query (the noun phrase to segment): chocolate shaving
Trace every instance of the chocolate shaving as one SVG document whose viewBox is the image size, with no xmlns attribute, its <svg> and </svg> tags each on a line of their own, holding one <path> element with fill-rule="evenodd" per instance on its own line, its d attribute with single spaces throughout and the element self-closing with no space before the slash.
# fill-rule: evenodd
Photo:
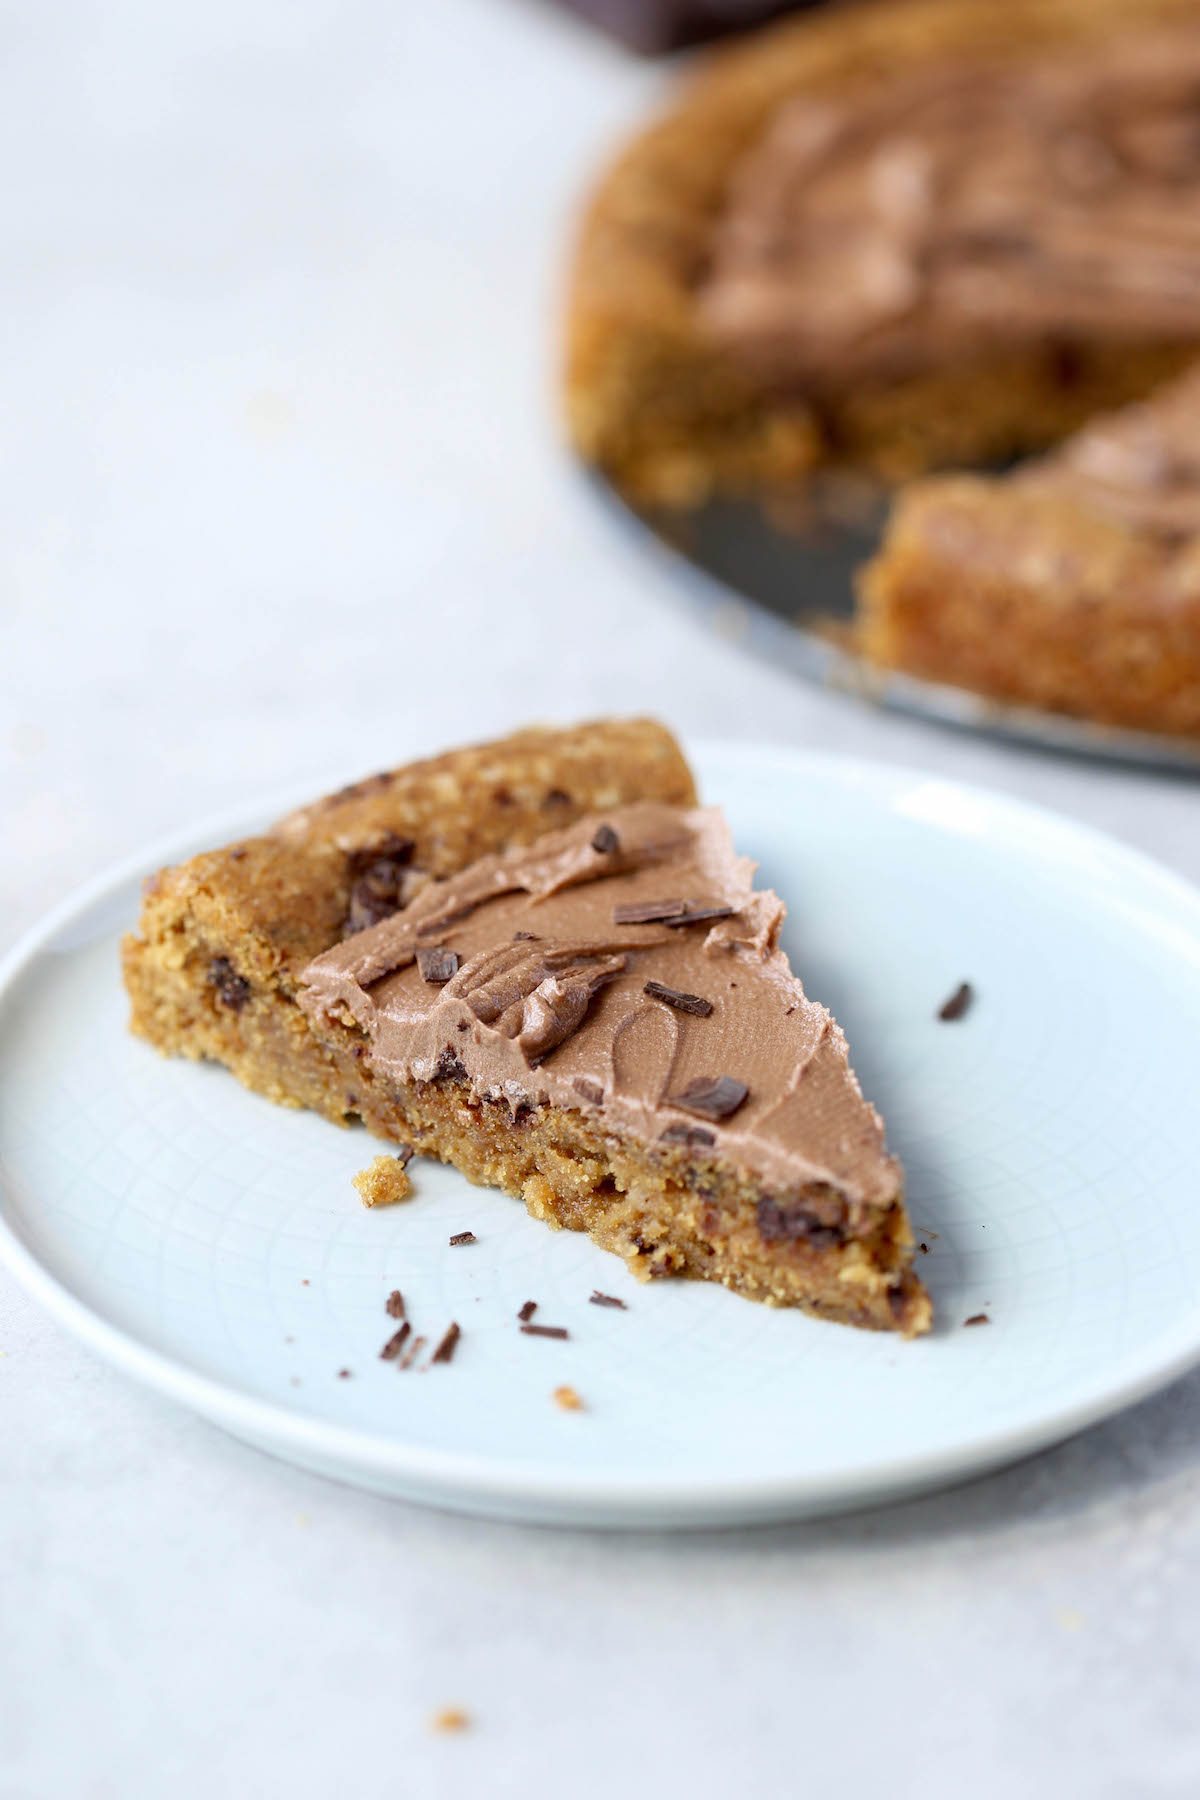
<svg viewBox="0 0 1200 1800">
<path fill-rule="evenodd" d="M 452 1321 L 431 1357 L 431 1364 L 444 1363 L 450 1363 L 461 1335 L 460 1325 Z"/>
<path fill-rule="evenodd" d="M 960 1020 L 966 1013 L 974 1000 L 974 992 L 970 984 L 964 980 L 939 1009 L 937 1016 L 939 1020 L 950 1022 Z"/>
<path fill-rule="evenodd" d="M 423 1336 L 416 1336 L 411 1342 L 398 1363 L 401 1370 L 406 1370 L 411 1367 L 425 1346 L 427 1339 Z"/>
<path fill-rule="evenodd" d="M 609 824 L 602 824 L 596 831 L 591 840 L 591 848 L 599 854 L 610 855 L 619 850 L 620 844 L 619 836 Z"/>
<path fill-rule="evenodd" d="M 739 1109 L 748 1096 L 748 1086 L 734 1078 L 723 1075 L 715 1078 L 700 1077 L 691 1081 L 681 1093 L 667 1096 L 668 1103 L 713 1120 L 720 1120 L 730 1116 Z"/>
<path fill-rule="evenodd" d="M 589 1303 L 598 1306 L 627 1310 L 626 1303 L 617 1297 L 605 1294 L 595 1289 L 589 1297 Z"/>
<path fill-rule="evenodd" d="M 680 899 L 673 898 L 655 901 L 633 902 L 615 905 L 613 909 L 613 921 L 617 924 L 633 924 L 661 922 L 682 916 L 687 903 Z"/>
<path fill-rule="evenodd" d="M 719 920 L 732 916 L 735 910 L 732 906 L 720 904 L 712 905 L 697 905 L 693 903 L 686 903 L 682 916 L 669 918 L 662 922 L 673 928 L 698 923 Z"/>
<path fill-rule="evenodd" d="M 964 1327 L 972 1327 L 982 1325 L 990 1324 L 990 1317 L 985 1311 L 971 1316 L 964 1320 Z"/>
<path fill-rule="evenodd" d="M 669 1126 L 660 1134 L 659 1143 L 681 1146 L 691 1148 L 704 1148 L 712 1146 L 715 1142 L 715 1134 L 704 1128 L 679 1122 Z"/>
<path fill-rule="evenodd" d="M 379 1353 L 381 1360 L 393 1361 L 399 1356 L 412 1330 L 411 1324 L 405 1321 L 396 1332 L 385 1344 Z"/>
<path fill-rule="evenodd" d="M 472 1230 L 465 1230 L 451 1236 L 448 1244 L 452 1247 L 476 1243 L 478 1241 Z"/>
<path fill-rule="evenodd" d="M 670 927 L 677 927 L 730 917 L 736 909 L 727 904 L 681 899 L 665 899 L 657 901 L 632 902 L 614 906 L 613 919 L 616 924 L 661 923 Z"/>
<path fill-rule="evenodd" d="M 449 981 L 458 971 L 459 959 L 457 953 L 444 947 L 420 948 L 416 949 L 416 961 L 420 975 L 427 983 L 441 985 Z"/>
<path fill-rule="evenodd" d="M 519 1330 L 524 1334 L 560 1340 L 566 1340 L 569 1334 L 566 1328 L 528 1323 L 522 1323 Z"/>
<path fill-rule="evenodd" d="M 577 1076 L 572 1079 L 572 1085 L 582 1098 L 592 1104 L 599 1105 L 603 1103 L 604 1097 L 604 1089 L 599 1083 L 587 1077 Z"/>
<path fill-rule="evenodd" d="M 697 995 L 673 989 L 655 980 L 649 980 L 644 985 L 644 992 L 679 1011 L 696 1016 L 707 1017 L 713 1012 L 713 1004 L 707 999 Z"/>
<path fill-rule="evenodd" d="M 403 1320 L 405 1316 L 405 1306 L 402 1292 L 397 1289 L 392 1291 L 386 1302 L 386 1311 L 389 1316 L 397 1320 Z"/>
<path fill-rule="evenodd" d="M 531 1300 L 529 1300 L 524 1303 L 516 1316 L 521 1323 L 527 1323 L 532 1317 L 537 1308 L 537 1303 Z"/>
</svg>

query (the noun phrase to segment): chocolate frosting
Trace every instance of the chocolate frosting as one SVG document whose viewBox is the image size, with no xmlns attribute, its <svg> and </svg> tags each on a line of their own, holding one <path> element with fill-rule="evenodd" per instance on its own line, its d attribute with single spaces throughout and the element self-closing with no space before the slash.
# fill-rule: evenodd
<svg viewBox="0 0 1200 1800">
<path fill-rule="evenodd" d="M 1200 19 L 1170 29 L 1108 37 L 1102 43 L 1017 58 L 945 61 L 836 96 L 805 95 L 783 104 L 735 172 L 697 304 L 709 331 L 766 376 L 816 387 L 854 375 L 892 376 L 1040 339 L 1195 339 L 1200 326 Z"/>
<path fill-rule="evenodd" d="M 456 1074 L 480 1097 L 505 1100 L 512 1110 L 548 1104 L 595 1114 L 642 1141 L 692 1146 L 748 1169 L 781 1201 L 814 1183 L 828 1183 L 849 1202 L 852 1221 L 866 1209 L 885 1209 L 900 1197 L 900 1168 L 885 1152 L 882 1124 L 849 1066 L 844 1035 L 825 1009 L 807 998 L 776 942 L 785 910 L 775 893 L 753 890 L 754 864 L 735 855 L 720 811 L 638 804 L 593 817 L 520 848 L 483 858 L 455 877 L 426 886 L 402 912 L 346 940 L 308 965 L 300 1003 L 313 1018 L 351 1016 L 368 1036 L 370 1067 L 402 1084 Z M 447 980 L 448 959 L 417 958 L 428 947 L 444 947 L 459 959 Z"/>
<path fill-rule="evenodd" d="M 1171 543 L 1200 535 L 1200 369 L 1200 365 L 1147 401 L 1095 421 L 1051 455 L 1025 466 L 1013 479 L 1013 486 L 1060 495 Z"/>
</svg>

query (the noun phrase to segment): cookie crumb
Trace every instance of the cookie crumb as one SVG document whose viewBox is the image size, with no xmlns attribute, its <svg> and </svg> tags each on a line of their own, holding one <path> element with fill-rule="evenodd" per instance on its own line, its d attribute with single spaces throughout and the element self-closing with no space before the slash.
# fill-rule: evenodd
<svg viewBox="0 0 1200 1800">
<path fill-rule="evenodd" d="M 352 1184 L 367 1207 L 390 1205 L 407 1199 L 412 1194 L 412 1184 L 406 1172 L 405 1164 L 411 1158 L 392 1155 L 382 1155 L 374 1158 L 370 1165 L 352 1178 Z"/>
<path fill-rule="evenodd" d="M 470 1715 L 461 1707 L 445 1707 L 433 1714 L 430 1723 L 433 1730 L 440 1733 L 449 1733 L 460 1732 L 468 1728 L 471 1723 Z"/>
<path fill-rule="evenodd" d="M 338 1378 L 343 1380 L 351 1378 L 353 1372 L 348 1368 L 342 1368 L 337 1372 Z"/>
<path fill-rule="evenodd" d="M 558 1406 L 565 1410 L 572 1411 L 585 1410 L 585 1404 L 575 1389 L 568 1385 L 561 1385 L 553 1391 L 552 1397 Z"/>
<path fill-rule="evenodd" d="M 971 1316 L 964 1320 L 964 1327 L 970 1327 L 982 1325 L 986 1325 L 990 1323 L 990 1316 L 985 1312 L 981 1312 Z"/>
</svg>

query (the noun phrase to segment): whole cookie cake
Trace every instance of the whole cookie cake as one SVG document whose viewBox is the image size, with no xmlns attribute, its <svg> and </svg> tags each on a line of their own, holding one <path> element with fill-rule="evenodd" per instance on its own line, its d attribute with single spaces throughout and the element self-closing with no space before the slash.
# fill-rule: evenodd
<svg viewBox="0 0 1200 1800">
<path fill-rule="evenodd" d="M 936 470 L 988 467 L 1046 450 L 1182 375 L 1200 351 L 1200 8 L 1192 0 L 878 0 L 796 19 L 715 55 L 672 108 L 626 150 L 590 202 L 574 261 L 568 324 L 566 399 L 575 446 L 636 504 L 685 509 L 724 493 L 793 499 L 847 468 L 893 487 Z M 878 580 L 863 646 L 878 661 L 1015 699 L 1163 731 L 1200 732 L 1195 620 L 1173 636 L 1163 664 L 1128 707 L 1114 703 L 1108 686 L 1051 678 L 1038 665 L 1046 626 L 1012 643 L 1004 678 L 985 678 L 969 659 L 911 655 L 911 635 L 881 628 Z M 1152 557 L 1191 530 L 1177 509 L 1125 509 L 1121 529 Z M 1144 602 L 1141 657 L 1159 640 L 1164 608 Z M 1087 519 L 1112 520 L 1101 495 L 1073 492 Z M 1040 532 L 1026 507 L 1021 542 Z M 912 543 L 912 512 L 898 526 Z"/>
</svg>

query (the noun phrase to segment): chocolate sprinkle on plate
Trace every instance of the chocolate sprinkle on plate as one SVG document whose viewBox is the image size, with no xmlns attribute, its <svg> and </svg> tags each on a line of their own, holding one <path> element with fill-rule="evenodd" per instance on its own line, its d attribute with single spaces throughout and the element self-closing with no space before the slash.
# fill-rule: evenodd
<svg viewBox="0 0 1200 1800">
<path fill-rule="evenodd" d="M 388 1315 L 397 1320 L 403 1320 L 405 1316 L 405 1305 L 401 1291 L 397 1289 L 392 1291 L 387 1300 L 385 1309 Z"/>
<path fill-rule="evenodd" d="M 970 984 L 964 980 L 939 1009 L 937 1016 L 941 1021 L 952 1022 L 961 1019 L 967 1012 L 974 998 L 974 992 Z"/>
<path fill-rule="evenodd" d="M 566 1328 L 528 1323 L 522 1323 L 520 1329 L 523 1334 L 561 1340 L 567 1339 L 569 1335 Z"/>
<path fill-rule="evenodd" d="M 707 1017 L 714 1011 L 711 1001 L 697 995 L 673 989 L 655 980 L 649 980 L 644 985 L 644 992 L 679 1011 L 701 1017 Z"/>
<path fill-rule="evenodd" d="M 399 1367 L 402 1371 L 410 1368 L 423 1349 L 427 1341 L 424 1336 L 418 1336 L 413 1338 L 400 1360 Z"/>
<path fill-rule="evenodd" d="M 739 1109 L 748 1096 L 748 1087 L 744 1083 L 725 1075 L 713 1078 L 696 1078 L 680 1093 L 667 1096 L 668 1103 L 713 1120 L 721 1120 L 730 1116 Z"/>
<path fill-rule="evenodd" d="M 477 1242 L 475 1235 L 472 1231 L 466 1230 L 450 1236 L 449 1243 L 451 1247 L 473 1244 Z"/>
<path fill-rule="evenodd" d="M 429 984 L 444 985 L 458 972 L 459 960 L 457 953 L 444 947 L 423 947 L 416 950 L 416 962 L 422 978 Z"/>
<path fill-rule="evenodd" d="M 609 824 L 603 824 L 597 830 L 591 840 L 591 848 L 599 854 L 612 854 L 620 848 L 619 836 Z"/>
<path fill-rule="evenodd" d="M 681 1122 L 669 1126 L 660 1134 L 659 1143 L 694 1148 L 711 1147 L 715 1142 L 715 1134 L 703 1127 L 689 1125 Z"/>
<path fill-rule="evenodd" d="M 595 1289 L 589 1297 L 589 1303 L 598 1306 L 627 1310 L 626 1303 L 617 1297 L 605 1294 Z"/>
<path fill-rule="evenodd" d="M 395 1157 L 402 1168 L 406 1168 L 415 1155 L 414 1147 L 409 1144 L 399 1144 L 394 1153 Z"/>
<path fill-rule="evenodd" d="M 431 1364 L 449 1363 L 453 1357 L 456 1346 L 461 1336 L 461 1331 L 457 1322 L 452 1322 L 432 1355 Z"/>
<path fill-rule="evenodd" d="M 352 1377 L 352 1371 L 348 1368 L 343 1368 L 338 1371 L 338 1379 L 347 1379 Z"/>
<path fill-rule="evenodd" d="M 537 1308 L 537 1303 L 531 1300 L 527 1300 L 522 1306 L 516 1316 L 521 1323 L 527 1323 L 532 1317 Z"/>
<path fill-rule="evenodd" d="M 406 1321 L 387 1342 L 380 1351 L 380 1360 L 394 1360 L 399 1356 L 411 1332 L 411 1324 Z"/>
<path fill-rule="evenodd" d="M 985 1311 L 971 1316 L 964 1320 L 964 1326 L 969 1327 L 990 1324 L 990 1317 Z"/>
</svg>

